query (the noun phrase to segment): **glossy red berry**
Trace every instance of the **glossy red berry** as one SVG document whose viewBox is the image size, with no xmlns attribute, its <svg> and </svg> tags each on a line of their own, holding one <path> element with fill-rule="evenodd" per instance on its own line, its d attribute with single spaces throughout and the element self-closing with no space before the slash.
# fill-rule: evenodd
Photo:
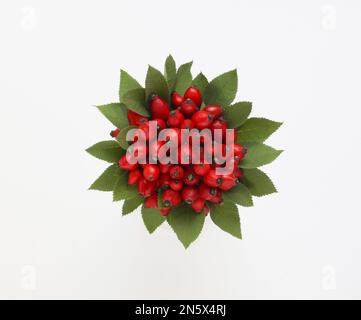
<svg viewBox="0 0 361 320">
<path fill-rule="evenodd" d="M 216 189 L 216 194 L 210 199 L 208 201 L 215 204 L 220 204 L 223 200 L 222 191 L 220 189 Z"/>
<path fill-rule="evenodd" d="M 182 166 L 176 165 L 171 168 L 170 173 L 171 178 L 177 180 L 182 180 L 184 177 L 184 170 Z"/>
<path fill-rule="evenodd" d="M 218 187 L 221 184 L 222 180 L 217 180 L 222 178 L 219 177 L 221 176 L 216 175 L 216 171 L 213 169 L 208 172 L 208 173 L 204 178 L 204 183 L 208 186 L 214 188 Z"/>
<path fill-rule="evenodd" d="M 143 176 L 149 181 L 154 181 L 158 179 L 160 174 L 160 171 L 157 165 L 152 164 L 148 164 L 144 167 L 143 172 Z"/>
<path fill-rule="evenodd" d="M 169 185 L 170 188 L 175 191 L 181 191 L 183 187 L 183 181 L 181 180 L 172 180 L 174 179 L 170 180 Z"/>
<path fill-rule="evenodd" d="M 169 114 L 169 116 L 167 122 L 167 123 L 169 126 L 175 128 L 173 127 L 179 128 L 184 119 L 184 117 L 182 113 L 178 110 L 172 110 Z"/>
<path fill-rule="evenodd" d="M 178 92 L 174 91 L 171 95 L 171 101 L 173 106 L 177 107 L 181 106 L 181 105 L 184 101 L 184 99 Z"/>
<path fill-rule="evenodd" d="M 129 109 L 127 114 L 128 118 L 128 121 L 130 125 L 133 125 L 138 126 L 148 121 L 148 118 L 144 116 L 134 112 L 130 110 Z"/>
<path fill-rule="evenodd" d="M 219 184 L 219 188 L 223 190 L 223 191 L 227 191 L 234 187 L 236 184 L 236 179 L 234 175 L 232 174 L 228 174 L 230 175 L 225 175 L 221 177 L 222 181 L 220 185 Z"/>
<path fill-rule="evenodd" d="M 128 185 L 136 185 L 142 176 L 141 171 L 138 169 L 136 169 L 132 171 L 131 170 L 128 176 Z"/>
<path fill-rule="evenodd" d="M 193 165 L 193 169 L 196 174 L 200 176 L 204 176 L 205 175 L 210 171 L 211 165 L 208 163 L 207 163 L 201 162 L 203 163 L 195 164 Z"/>
<path fill-rule="evenodd" d="M 222 114 L 223 110 L 221 106 L 217 105 L 207 105 L 203 110 L 207 111 L 211 116 L 214 119 L 216 119 Z"/>
<path fill-rule="evenodd" d="M 192 208 L 196 211 L 194 212 L 201 213 L 204 208 L 205 204 L 205 200 L 201 198 L 199 198 L 195 200 L 191 203 Z"/>
<path fill-rule="evenodd" d="M 176 206 L 180 204 L 182 200 L 181 195 L 180 193 L 170 189 L 163 191 L 163 204 L 165 207 L 169 207 Z"/>
<path fill-rule="evenodd" d="M 193 186 L 199 183 L 200 179 L 200 176 L 196 175 L 192 168 L 188 168 L 185 172 L 183 181 L 186 185 Z"/>
<path fill-rule="evenodd" d="M 152 117 L 153 118 L 159 118 L 165 120 L 167 120 L 169 115 L 170 109 L 169 105 L 162 99 L 159 96 L 155 95 L 151 98 L 150 107 L 150 109 Z"/>
<path fill-rule="evenodd" d="M 155 125 L 157 125 L 157 129 L 158 131 L 162 130 L 166 128 L 166 124 L 164 120 L 159 118 L 155 119 L 150 120 L 152 121 L 154 121 L 158 124 Z"/>
<path fill-rule="evenodd" d="M 196 128 L 201 130 L 206 128 L 210 128 L 210 127 L 212 123 L 212 118 L 208 112 L 203 110 L 199 110 L 201 111 L 198 111 L 192 115 L 192 120 L 194 123 Z"/>
<path fill-rule="evenodd" d="M 110 136 L 114 138 L 117 138 L 120 132 L 120 129 L 116 129 L 112 131 L 111 130 Z"/>
<path fill-rule="evenodd" d="M 181 124 L 180 128 L 182 129 L 186 129 L 190 130 L 194 128 L 194 122 L 190 119 L 185 119 Z"/>
<path fill-rule="evenodd" d="M 189 204 L 190 204 L 195 200 L 199 198 L 199 192 L 197 188 L 196 187 L 186 186 L 188 187 L 184 187 L 182 191 L 182 199 Z"/>
<path fill-rule="evenodd" d="M 172 168 L 172 164 L 165 164 L 159 163 L 159 166 L 161 173 L 169 173 L 170 169 Z"/>
<path fill-rule="evenodd" d="M 141 177 L 138 184 L 138 191 L 140 195 L 146 198 L 152 195 L 156 192 L 158 186 L 156 181 L 149 181 L 143 177 Z"/>
<path fill-rule="evenodd" d="M 120 168 L 124 170 L 129 171 L 135 170 L 138 166 L 138 163 L 132 164 L 128 162 L 126 155 L 123 155 L 119 161 L 118 164 Z"/>
<path fill-rule="evenodd" d="M 235 160 L 239 161 L 243 159 L 246 153 L 246 150 L 243 145 L 239 144 L 234 144 L 234 154 Z"/>
<path fill-rule="evenodd" d="M 151 195 L 150 197 L 146 198 L 145 203 L 145 207 L 148 208 L 157 208 L 158 206 L 158 199 L 157 194 L 153 194 L 155 195 Z"/>
<path fill-rule="evenodd" d="M 185 93 L 184 96 L 185 99 L 191 99 L 198 107 L 201 105 L 202 101 L 202 95 L 199 89 L 195 86 L 192 86 L 188 88 Z"/>
<path fill-rule="evenodd" d="M 180 108 L 180 111 L 187 117 L 191 117 L 198 109 L 197 105 L 191 100 L 190 99 L 186 99 L 182 104 Z"/>
<path fill-rule="evenodd" d="M 168 189 L 170 186 L 171 179 L 169 173 L 163 173 L 160 175 L 159 182 L 159 183 L 163 190 L 164 189 Z"/>
<path fill-rule="evenodd" d="M 217 189 L 215 188 L 210 187 L 204 183 L 200 185 L 199 190 L 200 197 L 201 197 L 206 200 L 210 200 L 215 197 L 217 193 Z"/>
</svg>

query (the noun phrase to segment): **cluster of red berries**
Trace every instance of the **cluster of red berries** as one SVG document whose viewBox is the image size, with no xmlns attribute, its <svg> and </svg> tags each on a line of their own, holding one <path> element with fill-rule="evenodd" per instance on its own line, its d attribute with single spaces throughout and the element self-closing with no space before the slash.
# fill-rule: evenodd
<svg viewBox="0 0 361 320">
<path fill-rule="evenodd" d="M 220 166 L 214 161 L 209 162 L 204 160 L 196 164 L 190 162 L 186 165 L 180 164 L 163 164 L 159 162 L 155 164 L 148 163 L 144 164 L 130 164 L 125 154 L 119 161 L 119 168 L 129 171 L 128 180 L 128 185 L 137 185 L 139 194 L 145 198 L 145 208 L 159 208 L 161 215 L 168 215 L 172 208 L 184 201 L 191 205 L 197 213 L 203 212 L 208 215 L 209 210 L 206 201 L 216 204 L 222 203 L 222 192 L 229 190 L 234 187 L 243 176 L 242 170 L 238 168 L 239 162 L 244 158 L 245 148 L 240 144 L 233 143 L 233 172 L 225 175 L 216 175 L 216 167 Z M 227 147 L 225 143 L 225 137 L 228 127 L 227 122 L 222 116 L 223 108 L 218 105 L 209 105 L 200 110 L 202 102 L 202 94 L 196 86 L 190 86 L 182 97 L 177 91 L 171 94 L 171 106 L 157 95 L 152 95 L 149 102 L 151 118 L 146 117 L 129 110 L 128 115 L 129 124 L 136 126 L 144 132 L 147 143 L 143 154 L 148 154 L 150 149 L 157 151 L 166 141 L 158 141 L 151 136 L 149 128 L 149 121 L 155 121 L 159 131 L 170 127 L 182 150 L 179 154 L 183 154 L 185 147 L 188 151 L 189 145 L 181 145 L 181 129 L 196 129 L 201 130 L 207 128 L 213 131 L 221 128 L 223 141 L 218 148 L 212 145 L 211 150 L 202 150 L 211 154 L 213 160 L 219 151 L 224 157 L 227 153 Z M 120 131 L 117 129 L 111 132 L 112 137 L 117 137 Z M 159 190 L 162 191 L 162 199 L 158 200 Z M 190 158 L 191 152 L 185 152 Z M 206 148 L 202 144 L 200 148 Z"/>
</svg>

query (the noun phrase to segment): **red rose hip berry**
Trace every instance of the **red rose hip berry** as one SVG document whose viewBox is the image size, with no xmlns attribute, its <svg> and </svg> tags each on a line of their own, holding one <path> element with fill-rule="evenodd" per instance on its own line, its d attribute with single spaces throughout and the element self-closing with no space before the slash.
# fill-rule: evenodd
<svg viewBox="0 0 361 320">
<path fill-rule="evenodd" d="M 184 99 L 178 92 L 174 91 L 171 95 L 171 101 L 173 106 L 177 107 L 181 106 L 181 105 L 184 101 Z"/>
<path fill-rule="evenodd" d="M 205 200 L 201 198 L 199 198 L 195 200 L 191 203 L 192 208 L 196 211 L 194 212 L 201 213 L 205 205 Z"/>
<path fill-rule="evenodd" d="M 200 176 L 197 175 L 193 170 L 194 169 L 188 168 L 185 172 L 184 176 L 184 180 L 183 180 L 186 185 L 193 186 L 199 183 L 200 179 Z"/>
<path fill-rule="evenodd" d="M 196 174 L 200 176 L 204 176 L 210 171 L 211 165 L 207 163 L 201 162 L 201 163 L 193 165 L 193 169 Z"/>
<path fill-rule="evenodd" d="M 170 189 L 166 190 L 165 190 L 163 194 L 163 203 L 165 207 L 169 207 L 176 206 L 180 204 L 182 200 L 181 195 L 180 193 Z"/>
<path fill-rule="evenodd" d="M 145 200 L 145 207 L 148 208 L 157 208 L 158 206 L 158 199 L 157 194 L 155 194 L 149 197 Z"/>
<path fill-rule="evenodd" d="M 129 171 L 135 170 L 138 166 L 138 163 L 132 164 L 128 162 L 127 157 L 126 155 L 123 155 L 119 161 L 118 164 L 120 168 L 124 170 Z"/>
<path fill-rule="evenodd" d="M 210 127 L 212 123 L 212 117 L 207 111 L 201 110 L 199 111 L 198 111 L 192 115 L 192 120 L 194 123 L 196 128 L 200 130 L 207 128 L 211 128 Z"/>
<path fill-rule="evenodd" d="M 201 105 L 202 101 L 202 95 L 199 89 L 195 86 L 192 86 L 188 88 L 185 93 L 184 96 L 185 99 L 189 99 L 193 101 L 198 107 Z"/>
<path fill-rule="evenodd" d="M 217 105 L 207 105 L 203 110 L 207 111 L 211 116 L 214 119 L 216 119 L 222 114 L 223 110 L 221 106 Z"/>
<path fill-rule="evenodd" d="M 184 177 L 184 171 L 183 167 L 177 165 L 173 167 L 172 167 L 170 171 L 170 177 L 173 179 L 178 180 L 182 180 Z"/>
<path fill-rule="evenodd" d="M 196 187 L 186 186 L 182 191 L 182 199 L 189 204 L 194 203 L 192 202 L 199 198 L 199 192 L 197 188 Z"/>
<path fill-rule="evenodd" d="M 187 100 L 183 102 L 180 108 L 180 110 L 186 117 L 190 117 L 191 116 L 198 110 L 197 106 L 191 99 L 187 99 Z"/>
<path fill-rule="evenodd" d="M 183 183 L 182 180 L 172 180 L 174 179 L 170 180 L 169 185 L 172 190 L 177 191 L 181 191 L 183 187 Z"/>
<path fill-rule="evenodd" d="M 182 122 L 183 122 L 184 118 L 183 114 L 178 110 L 172 110 L 169 114 L 167 122 L 168 126 L 178 128 L 180 127 Z"/>
<path fill-rule="evenodd" d="M 159 118 L 165 120 L 167 120 L 168 117 L 170 112 L 170 108 L 168 104 L 162 99 L 159 96 L 155 95 L 153 96 L 152 96 L 150 104 L 150 110 L 153 118 Z"/>
<path fill-rule="evenodd" d="M 158 179 L 160 174 L 160 171 L 158 166 L 153 164 L 146 164 L 143 170 L 143 176 L 149 181 L 154 181 Z"/>
<path fill-rule="evenodd" d="M 139 169 L 134 169 L 136 170 L 130 171 L 128 178 L 128 185 L 136 185 L 142 176 L 142 175 Z"/>
</svg>

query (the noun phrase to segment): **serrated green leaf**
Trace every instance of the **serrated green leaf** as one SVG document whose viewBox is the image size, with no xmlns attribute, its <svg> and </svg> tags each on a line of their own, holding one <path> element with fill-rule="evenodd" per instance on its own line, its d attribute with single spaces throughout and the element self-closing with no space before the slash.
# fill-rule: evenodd
<svg viewBox="0 0 361 320">
<path fill-rule="evenodd" d="M 223 107 L 230 105 L 236 96 L 238 83 L 237 72 L 236 70 L 232 70 L 221 75 L 212 80 L 209 84 L 205 90 L 204 101 L 206 105 L 213 104 L 217 104 Z"/>
<path fill-rule="evenodd" d="M 137 195 L 137 196 L 131 199 L 129 199 L 125 200 L 123 206 L 122 211 L 122 215 L 126 215 L 133 212 L 135 210 L 144 202 L 144 198 L 139 195 Z"/>
<path fill-rule="evenodd" d="M 97 107 L 102 114 L 115 126 L 120 129 L 128 125 L 127 113 L 127 109 L 124 104 L 120 103 L 111 103 L 105 105 L 97 106 Z"/>
<path fill-rule="evenodd" d="M 281 150 L 277 150 L 271 147 L 261 143 L 250 143 L 248 147 L 246 155 L 240 164 L 241 168 L 253 169 L 270 163 L 276 159 L 283 151 Z"/>
<path fill-rule="evenodd" d="M 197 87 L 200 90 L 202 94 L 202 96 L 204 95 L 205 89 L 208 85 L 208 81 L 207 79 L 201 71 L 193 80 L 191 84 Z"/>
<path fill-rule="evenodd" d="M 226 199 L 222 203 L 218 205 L 210 205 L 210 215 L 213 222 L 220 228 L 224 231 L 242 240 L 240 221 L 238 210 L 236 205 L 232 202 Z"/>
<path fill-rule="evenodd" d="M 149 233 L 153 233 L 166 219 L 165 217 L 161 215 L 158 209 L 149 208 L 145 208 L 143 204 L 141 211 L 143 221 Z"/>
<path fill-rule="evenodd" d="M 132 129 L 136 129 L 138 127 L 134 126 L 129 126 L 122 129 L 117 137 L 117 140 L 121 148 L 125 149 L 126 151 L 129 146 L 129 143 L 127 142 L 126 138 L 128 131 Z"/>
<path fill-rule="evenodd" d="M 176 81 L 174 89 L 174 91 L 177 91 L 180 95 L 184 95 L 186 89 L 190 86 L 192 82 L 192 78 L 191 69 L 193 62 L 190 62 L 183 64 L 178 68 L 177 72 Z"/>
<path fill-rule="evenodd" d="M 86 151 L 93 156 L 101 160 L 103 160 L 112 163 L 117 162 L 125 152 L 124 151 L 116 141 L 112 140 L 108 141 L 103 141 L 96 144 L 87 149 Z"/>
<path fill-rule="evenodd" d="M 163 75 L 160 71 L 156 69 L 149 65 L 148 69 L 145 82 L 146 86 L 146 99 L 148 99 L 151 94 L 156 94 L 160 97 L 168 103 L 170 98 L 168 85 Z"/>
<path fill-rule="evenodd" d="M 263 142 L 279 128 L 283 124 L 281 123 L 270 120 L 263 118 L 249 118 L 242 126 L 242 127 L 237 130 L 237 143 L 246 142 L 248 141 Z"/>
<path fill-rule="evenodd" d="M 119 95 L 120 102 L 123 102 L 123 98 L 125 93 L 134 89 L 142 88 L 140 84 L 138 83 L 136 79 L 135 79 L 126 72 L 127 71 L 121 70 L 120 80 Z"/>
<path fill-rule="evenodd" d="M 169 55 L 166 60 L 164 70 L 166 81 L 167 79 L 168 86 L 170 93 L 174 87 L 176 79 L 176 72 L 177 74 L 176 68 L 176 64 L 172 56 L 170 55 Z"/>
<path fill-rule="evenodd" d="M 95 190 L 109 192 L 114 190 L 114 187 L 118 179 L 117 172 L 118 174 L 119 169 L 117 165 L 113 164 L 105 170 L 95 182 L 90 186 L 89 190 Z"/>
<path fill-rule="evenodd" d="M 228 191 L 223 193 L 224 195 L 232 201 L 240 205 L 245 207 L 249 207 L 253 206 L 253 204 L 252 195 L 250 191 L 244 184 L 240 183 L 233 188 Z"/>
<path fill-rule="evenodd" d="M 191 243 L 197 239 L 202 230 L 204 224 L 205 216 L 201 214 L 196 213 L 188 204 L 183 203 L 178 206 L 172 209 L 170 215 L 168 215 L 167 220 L 170 225 L 185 248 L 188 248 Z"/>
<path fill-rule="evenodd" d="M 239 102 L 232 105 L 224 108 L 223 115 L 227 121 L 229 129 L 230 128 L 236 128 L 242 125 L 247 119 L 252 109 L 252 104 L 253 103 L 244 101 L 245 102 Z"/>
<path fill-rule="evenodd" d="M 266 173 L 258 169 L 244 169 L 244 182 L 247 186 L 251 193 L 255 196 L 260 197 L 274 193 L 278 192 L 277 191 L 273 183 Z"/>
<path fill-rule="evenodd" d="M 113 198 L 114 202 L 122 200 L 135 198 L 138 194 L 138 191 L 136 186 L 132 186 L 128 185 L 128 172 L 124 171 L 120 171 L 118 175 L 118 179 L 114 187 Z"/>
<path fill-rule="evenodd" d="M 127 108 L 135 112 L 144 116 L 148 117 L 151 115 L 150 114 L 147 108 L 145 100 L 145 89 L 141 88 L 137 88 L 139 89 L 134 89 L 129 91 L 124 94 L 123 99 L 125 104 Z"/>
</svg>

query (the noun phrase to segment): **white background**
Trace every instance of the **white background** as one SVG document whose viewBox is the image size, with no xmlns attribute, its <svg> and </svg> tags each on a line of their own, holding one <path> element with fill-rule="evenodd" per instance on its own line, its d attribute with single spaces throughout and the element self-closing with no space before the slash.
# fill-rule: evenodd
<svg viewBox="0 0 361 320">
<path fill-rule="evenodd" d="M 0 298 L 48 298 L 174 299 L 213 298 L 217 299 L 270 298 L 361 298 L 361 271 L 360 143 L 361 5 L 359 1 L 244 1 L 234 0 L 212 1 L 65 1 L 7 0 L 0 3 L 0 137 L 1 141 L 0 182 Z M 254 208 L 240 208 L 244 240 L 240 241 L 220 231 L 208 218 L 200 238 L 185 251 L 168 226 L 164 224 L 153 236 L 147 233 L 138 212 L 126 217 L 121 216 L 120 203 L 112 203 L 110 194 L 86 190 L 107 165 L 84 153 L 87 147 L 108 137 L 111 126 L 92 105 L 117 101 L 119 69 L 123 68 L 140 80 L 144 79 L 148 63 L 160 69 L 170 52 L 180 64 L 194 59 L 194 75 L 201 70 L 210 78 L 234 68 L 238 68 L 239 88 L 237 99 L 253 101 L 253 114 L 284 122 L 283 127 L 268 141 L 271 145 L 286 150 L 276 162 L 266 168 L 280 191 L 277 195 L 256 199 Z"/>
</svg>

